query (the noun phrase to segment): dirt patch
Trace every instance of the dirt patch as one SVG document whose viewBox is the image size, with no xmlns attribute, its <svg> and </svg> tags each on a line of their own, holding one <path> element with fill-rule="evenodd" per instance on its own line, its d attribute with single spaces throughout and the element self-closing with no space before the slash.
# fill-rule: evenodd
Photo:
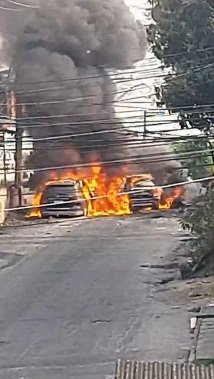
<svg viewBox="0 0 214 379">
<path fill-rule="evenodd" d="M 14 227 L 31 226 L 41 224 L 45 224 L 52 223 L 55 221 L 52 219 L 48 219 L 30 218 L 26 218 L 26 215 L 21 213 L 16 214 L 14 213 L 7 217 L 7 219 L 4 224 L 3 228 L 12 227 L 16 228 Z"/>
<path fill-rule="evenodd" d="M 167 294 L 169 300 L 172 300 L 178 304 L 182 305 L 189 304 L 193 304 L 197 303 L 199 306 L 204 304 L 212 298 L 214 298 L 214 277 L 208 277 L 210 278 L 199 279 L 195 279 L 175 282 L 171 288 L 169 283 L 169 290 Z"/>
</svg>

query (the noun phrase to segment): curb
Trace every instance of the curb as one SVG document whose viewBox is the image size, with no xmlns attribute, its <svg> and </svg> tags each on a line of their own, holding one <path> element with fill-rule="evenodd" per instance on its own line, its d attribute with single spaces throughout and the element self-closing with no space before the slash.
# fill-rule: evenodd
<svg viewBox="0 0 214 379">
<path fill-rule="evenodd" d="M 213 309 L 213 313 L 214 313 L 214 300 L 210 300 L 212 301 L 208 304 L 204 305 L 201 309 L 197 314 L 193 314 L 191 318 L 190 319 L 190 330 L 194 333 L 193 336 L 193 342 L 190 350 L 189 361 L 189 362 L 193 362 L 197 361 L 198 344 L 200 336 L 201 329 L 204 320 L 211 319 L 213 318 L 213 325 L 214 323 L 214 314 L 207 312 L 206 314 L 206 310 L 212 307 Z M 208 361 L 212 357 L 207 357 Z M 213 358 L 214 360 L 214 352 L 213 354 Z"/>
</svg>

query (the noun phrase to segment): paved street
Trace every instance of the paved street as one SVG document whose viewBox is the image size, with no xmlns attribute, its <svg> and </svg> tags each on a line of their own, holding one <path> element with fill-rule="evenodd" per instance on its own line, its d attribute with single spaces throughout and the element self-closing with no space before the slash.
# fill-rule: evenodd
<svg viewBox="0 0 214 379">
<path fill-rule="evenodd" d="M 184 360 L 189 346 L 188 333 L 188 315 L 182 307 L 178 307 L 171 300 L 167 301 L 167 296 L 161 281 L 169 276 L 175 275 L 175 272 L 158 268 L 140 267 L 147 264 L 161 265 L 170 261 L 181 236 L 177 220 L 173 218 L 140 218 L 106 218 L 80 221 L 62 220 L 50 225 L 40 225 L 14 229 L 10 227 L 1 237 L 1 256 L 2 260 L 0 276 L 0 378 L 51 379 L 104 379 L 105 375 L 112 374 L 115 362 L 118 357 L 137 358 L 145 360 Z"/>
</svg>

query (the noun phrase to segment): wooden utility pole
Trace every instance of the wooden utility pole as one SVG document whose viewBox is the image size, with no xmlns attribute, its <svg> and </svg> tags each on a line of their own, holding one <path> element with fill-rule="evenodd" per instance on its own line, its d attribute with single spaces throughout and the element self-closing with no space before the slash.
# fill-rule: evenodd
<svg viewBox="0 0 214 379">
<path fill-rule="evenodd" d="M 145 139 L 147 134 L 147 129 L 146 127 L 147 123 L 146 125 L 147 121 L 147 114 L 145 109 L 144 112 L 144 126 L 143 135 L 143 139 Z"/>
<path fill-rule="evenodd" d="M 5 143 L 6 145 L 5 136 L 5 132 L 3 132 L 3 159 L 4 175 L 4 186 L 8 185 L 7 184 L 7 174 L 6 159 L 6 148 Z"/>
<path fill-rule="evenodd" d="M 21 117 L 22 113 L 22 111 L 21 106 L 16 104 L 16 98 L 14 92 L 12 92 L 11 95 L 11 104 L 12 118 L 14 118 L 16 123 L 15 142 L 15 188 L 17 189 L 18 193 L 18 204 L 20 208 L 22 205 L 22 171 L 21 173 L 22 167 L 22 159 L 23 161 L 22 152 L 22 128 L 20 128 L 19 118 Z"/>
</svg>

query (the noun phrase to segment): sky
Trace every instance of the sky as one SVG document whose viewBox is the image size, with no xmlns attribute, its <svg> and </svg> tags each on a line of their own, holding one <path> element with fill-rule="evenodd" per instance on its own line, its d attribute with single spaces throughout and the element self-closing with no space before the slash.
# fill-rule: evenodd
<svg viewBox="0 0 214 379">
<path fill-rule="evenodd" d="M 163 71 L 160 67 L 161 63 L 154 55 L 148 47 L 146 57 L 135 65 L 136 73 L 130 75 L 134 79 L 132 84 L 127 84 L 122 87 L 124 90 L 124 95 L 119 97 L 120 102 L 116 103 L 116 111 L 121 118 L 124 118 L 124 113 L 120 115 L 120 111 L 124 112 L 125 109 L 129 110 L 124 120 L 125 124 L 129 119 L 130 113 L 132 117 L 136 115 L 138 120 L 142 118 L 142 125 L 144 118 L 144 111 L 146 111 L 147 119 L 149 119 L 150 123 L 162 122 L 162 125 L 147 126 L 147 130 L 151 132 L 157 132 L 157 135 L 167 130 L 170 130 L 169 134 L 173 136 L 182 135 L 198 134 L 198 131 L 178 131 L 178 123 L 173 121 L 177 120 L 177 114 L 170 115 L 166 109 L 158 109 L 156 105 L 156 100 L 154 92 L 154 87 L 163 84 L 163 78 L 155 78 L 143 79 L 146 77 L 154 75 L 163 75 Z M 150 7 L 147 0 L 124 0 L 137 20 L 141 21 L 146 27 L 152 22 L 152 18 L 150 16 L 149 7 Z M 144 131 L 144 126 L 135 128 L 140 132 Z M 131 106 L 133 110 L 133 113 L 129 111 Z M 167 123 L 163 124 L 165 119 L 167 119 Z M 136 101 L 132 100 L 134 98 L 139 98 Z M 132 89 L 135 85 L 136 89 Z M 130 86 L 132 87 L 130 92 Z"/>
<path fill-rule="evenodd" d="M 136 72 L 134 74 L 132 70 L 127 70 L 127 72 L 132 71 L 131 78 L 133 78 L 133 83 L 125 84 L 119 88 L 124 90 L 124 95 L 118 97 L 116 105 L 116 110 L 119 116 L 124 118 L 124 110 L 127 109 L 127 114 L 124 120 L 125 123 L 129 121 L 129 114 L 132 118 L 135 114 L 138 119 L 142 119 L 142 125 L 144 118 L 144 111 L 146 111 L 146 117 L 155 122 L 161 120 L 163 116 L 167 116 L 167 120 L 177 118 L 173 115 L 171 117 L 165 109 L 157 109 L 156 102 L 156 98 L 154 92 L 155 85 L 160 85 L 162 81 L 161 79 L 152 77 L 152 74 L 157 75 L 155 76 L 164 74 L 160 67 L 161 62 L 157 60 L 151 51 L 150 52 L 149 45 L 147 51 L 145 58 L 135 65 Z M 149 5 L 147 0 L 124 0 L 137 20 L 141 21 L 141 23 L 147 27 L 152 21 L 149 10 Z M 157 130 L 162 131 L 169 129 L 169 123 L 160 127 L 154 126 L 147 127 L 148 130 L 153 132 Z M 135 130 L 142 132 L 145 126 L 135 128 Z M 133 112 L 129 111 L 132 106 Z M 149 79 L 143 79 L 149 76 Z M 138 98 L 135 102 L 134 98 Z M 121 112 L 123 112 L 123 117 Z"/>
</svg>

